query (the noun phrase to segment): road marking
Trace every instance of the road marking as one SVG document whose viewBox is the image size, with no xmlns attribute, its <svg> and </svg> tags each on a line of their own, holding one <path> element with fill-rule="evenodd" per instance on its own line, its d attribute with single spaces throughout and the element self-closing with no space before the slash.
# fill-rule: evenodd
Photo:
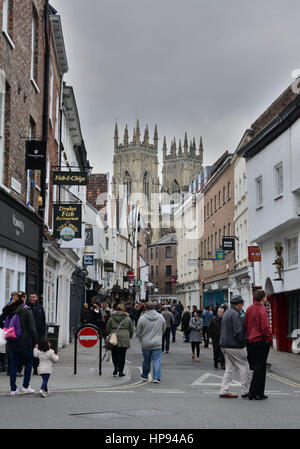
<svg viewBox="0 0 300 449">
<path fill-rule="evenodd" d="M 177 394 L 186 393 L 185 391 L 179 390 L 173 390 L 169 389 L 171 390 L 159 389 L 155 390 L 151 389 L 146 389 L 146 391 L 149 391 L 153 393 L 157 393 L 161 394 L 159 393 L 166 394 Z"/>
<path fill-rule="evenodd" d="M 128 390 L 124 391 L 126 390 L 95 390 L 95 392 L 100 393 L 134 393 L 134 391 Z"/>
<path fill-rule="evenodd" d="M 286 384 L 290 386 L 299 387 L 300 387 L 300 384 L 296 382 L 283 378 L 274 374 L 269 374 L 268 372 L 267 376 L 281 382 Z"/>
<path fill-rule="evenodd" d="M 221 381 L 223 378 L 223 376 L 219 376 L 211 373 L 205 373 L 205 374 L 201 376 L 197 379 L 191 384 L 189 385 L 196 386 L 219 386 L 221 385 Z M 237 381 L 233 380 L 232 381 L 231 386 L 241 387 L 241 383 Z M 207 379 L 211 377 L 216 378 L 220 381 L 218 382 L 207 382 Z"/>
</svg>

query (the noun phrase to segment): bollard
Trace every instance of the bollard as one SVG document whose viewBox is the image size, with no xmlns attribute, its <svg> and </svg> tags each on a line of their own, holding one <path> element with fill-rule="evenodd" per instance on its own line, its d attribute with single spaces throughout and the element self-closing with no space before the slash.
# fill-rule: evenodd
<svg viewBox="0 0 300 449">
<path fill-rule="evenodd" d="M 99 340 L 99 370 L 98 374 L 102 376 L 102 334 L 100 330 L 95 326 L 91 324 L 87 324 L 89 325 L 81 325 L 77 330 L 75 334 L 74 351 L 74 375 L 78 374 L 77 373 L 77 342 L 79 333 L 81 333 L 85 328 L 86 330 L 86 340 L 82 340 L 87 342 L 85 343 L 87 344 L 81 343 L 84 347 L 90 347 L 94 346 Z M 94 332 L 91 333 L 91 329 L 97 332 L 98 338 L 98 339 L 94 344 Z"/>
</svg>

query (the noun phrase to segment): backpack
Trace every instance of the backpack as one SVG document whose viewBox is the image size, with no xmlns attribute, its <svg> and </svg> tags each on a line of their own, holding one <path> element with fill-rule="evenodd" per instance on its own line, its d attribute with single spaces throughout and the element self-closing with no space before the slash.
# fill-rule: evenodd
<svg viewBox="0 0 300 449">
<path fill-rule="evenodd" d="M 12 316 L 8 315 L 6 317 L 3 330 L 3 334 L 5 339 L 8 340 L 16 340 L 21 337 L 22 333 L 22 328 L 20 322 L 19 314 L 17 313 L 13 315 Z M 28 306 L 24 306 L 25 309 Z"/>
</svg>

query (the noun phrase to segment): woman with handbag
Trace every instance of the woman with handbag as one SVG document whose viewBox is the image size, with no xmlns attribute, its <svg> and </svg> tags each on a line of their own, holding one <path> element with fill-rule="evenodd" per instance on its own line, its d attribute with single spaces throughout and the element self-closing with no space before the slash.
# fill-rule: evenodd
<svg viewBox="0 0 300 449">
<path fill-rule="evenodd" d="M 114 365 L 114 370 L 113 375 L 121 377 L 125 376 L 124 371 L 126 352 L 130 345 L 130 338 L 132 338 L 134 331 L 133 323 L 128 314 L 124 304 L 120 304 L 117 306 L 117 310 L 112 312 L 106 326 L 106 331 L 107 335 L 116 334 L 117 342 L 111 349 L 113 363 Z"/>
</svg>

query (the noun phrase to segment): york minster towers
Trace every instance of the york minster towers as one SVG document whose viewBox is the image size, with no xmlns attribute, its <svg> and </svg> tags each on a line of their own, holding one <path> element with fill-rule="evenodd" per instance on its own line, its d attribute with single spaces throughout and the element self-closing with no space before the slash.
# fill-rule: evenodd
<svg viewBox="0 0 300 449">
<path fill-rule="evenodd" d="M 200 140 L 198 153 L 197 151 L 195 137 L 188 146 L 188 142 L 187 133 L 185 133 L 184 143 L 182 148 L 181 140 L 179 140 L 179 144 L 177 149 L 175 136 L 171 144 L 170 153 L 167 154 L 168 149 L 167 148 L 166 139 L 164 136 L 163 149 L 162 192 L 170 195 L 181 192 L 188 191 L 189 186 L 194 179 L 200 174 L 203 169 L 203 149 L 202 136 Z"/>
<path fill-rule="evenodd" d="M 130 140 L 127 124 L 124 131 L 123 143 L 119 142 L 119 132 L 117 124 L 115 125 L 114 138 L 114 149 L 112 191 L 115 198 L 119 198 L 127 191 L 127 196 L 131 203 L 140 205 L 141 212 L 152 231 L 152 242 L 167 231 L 161 229 L 162 219 L 162 207 L 168 200 L 166 195 L 179 194 L 188 191 L 189 186 L 192 182 L 203 170 L 203 149 L 202 138 L 200 138 L 199 148 L 197 150 L 195 138 L 188 144 L 187 132 L 182 146 L 180 139 L 177 149 L 175 137 L 172 142 L 169 155 L 165 136 L 162 149 L 163 160 L 162 177 L 162 184 L 160 186 L 158 152 L 158 133 L 156 124 L 154 130 L 153 139 L 150 139 L 149 131 L 147 125 L 142 136 L 138 119 Z M 170 204 L 178 202 L 175 200 Z"/>
<path fill-rule="evenodd" d="M 159 236 L 159 202 L 160 184 L 158 172 L 158 137 L 157 126 L 155 126 L 153 141 L 150 137 L 147 125 L 142 139 L 140 129 L 139 120 L 137 120 L 136 127 L 133 132 L 132 140 L 130 141 L 127 124 L 125 128 L 123 143 L 119 143 L 119 137 L 117 124 L 115 125 L 114 142 L 113 176 L 112 183 L 112 192 L 115 198 L 120 198 L 124 186 L 128 197 L 132 204 L 139 204 L 141 212 L 147 223 L 152 230 L 153 237 Z"/>
</svg>

